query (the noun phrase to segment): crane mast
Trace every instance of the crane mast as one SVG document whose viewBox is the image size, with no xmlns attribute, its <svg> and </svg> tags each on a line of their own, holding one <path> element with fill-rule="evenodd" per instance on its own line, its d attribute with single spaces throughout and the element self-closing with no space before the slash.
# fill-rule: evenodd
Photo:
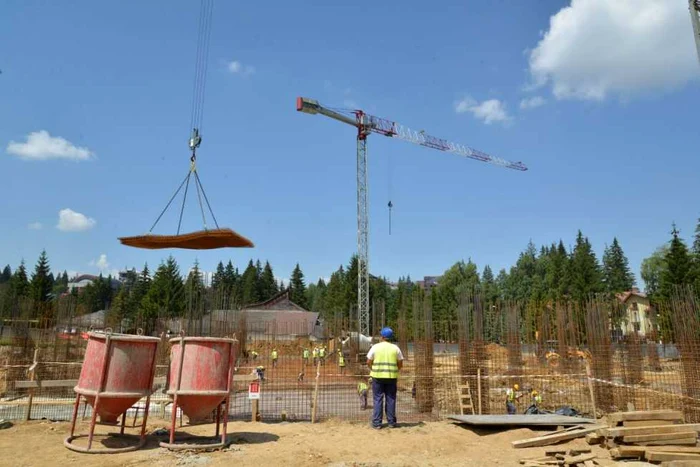
<svg viewBox="0 0 700 467">
<path fill-rule="evenodd" d="M 472 148 L 429 135 L 422 131 L 416 131 L 390 120 L 370 115 L 360 110 L 333 109 L 323 106 L 317 100 L 297 97 L 297 111 L 310 114 L 320 114 L 356 128 L 357 158 L 357 224 L 358 288 L 358 310 L 359 332 L 370 337 L 369 300 L 369 246 L 368 184 L 367 147 L 367 136 L 372 133 L 399 139 L 430 148 L 452 153 L 473 159 L 524 172 L 528 168 L 520 162 L 513 162 L 492 156 Z"/>
<path fill-rule="evenodd" d="M 700 0 L 689 0 L 689 8 L 691 17 L 691 21 L 693 29 L 695 42 L 698 56 L 698 60 L 700 61 Z"/>
</svg>

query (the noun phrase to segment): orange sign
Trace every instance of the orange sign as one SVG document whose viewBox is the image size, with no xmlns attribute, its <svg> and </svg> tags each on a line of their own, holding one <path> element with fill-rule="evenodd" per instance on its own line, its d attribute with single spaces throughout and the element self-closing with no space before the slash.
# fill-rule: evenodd
<svg viewBox="0 0 700 467">
<path fill-rule="evenodd" d="M 258 381 L 254 381 L 249 383 L 249 399 L 260 399 L 260 382 Z"/>
</svg>

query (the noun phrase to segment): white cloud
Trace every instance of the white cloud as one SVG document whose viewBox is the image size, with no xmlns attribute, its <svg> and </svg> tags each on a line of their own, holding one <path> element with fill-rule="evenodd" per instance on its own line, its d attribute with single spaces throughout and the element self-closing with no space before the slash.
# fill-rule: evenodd
<svg viewBox="0 0 700 467">
<path fill-rule="evenodd" d="M 29 224 L 27 226 L 29 230 L 40 230 L 44 227 L 43 226 L 40 222 L 33 222 Z"/>
<path fill-rule="evenodd" d="M 529 69 L 535 84 L 540 86 L 550 84 L 554 95 L 559 99 L 602 100 L 613 93 L 624 97 L 657 89 L 667 89 L 680 86 L 698 77 L 697 65 L 687 2 L 678 0 L 571 0 L 570 6 L 563 8 L 550 18 L 549 28 L 529 56 Z"/>
<path fill-rule="evenodd" d="M 90 261 L 89 265 L 92 266 L 96 266 L 101 272 L 106 270 L 109 268 L 110 264 L 107 259 L 107 255 L 105 254 L 101 254 L 97 260 L 94 260 Z"/>
<path fill-rule="evenodd" d="M 76 212 L 70 209 L 63 209 L 59 211 L 59 221 L 57 225 L 58 229 L 65 232 L 76 232 L 88 230 L 92 228 L 96 225 L 96 221 L 92 218 L 88 217 L 81 213 Z"/>
<path fill-rule="evenodd" d="M 455 103 L 455 111 L 458 113 L 472 113 L 474 117 L 481 120 L 486 124 L 490 124 L 496 122 L 508 122 L 512 119 L 508 114 L 504 103 L 497 99 L 492 99 L 484 101 L 480 103 L 469 97 L 467 97 Z"/>
<path fill-rule="evenodd" d="M 94 153 L 87 148 L 83 147 L 78 147 L 61 137 L 54 137 L 44 130 L 28 133 L 26 143 L 11 141 L 6 148 L 7 153 L 18 157 L 25 160 L 36 160 L 65 159 L 79 161 L 88 160 L 94 157 Z"/>
<path fill-rule="evenodd" d="M 228 63 L 227 66 L 228 71 L 233 74 L 238 74 L 246 76 L 251 75 L 255 73 L 255 68 L 250 65 L 245 65 L 238 61 L 235 60 Z"/>
<path fill-rule="evenodd" d="M 534 96 L 534 97 L 522 99 L 520 103 L 520 109 L 524 110 L 531 109 L 545 105 L 546 101 L 543 97 L 539 96 Z"/>
</svg>

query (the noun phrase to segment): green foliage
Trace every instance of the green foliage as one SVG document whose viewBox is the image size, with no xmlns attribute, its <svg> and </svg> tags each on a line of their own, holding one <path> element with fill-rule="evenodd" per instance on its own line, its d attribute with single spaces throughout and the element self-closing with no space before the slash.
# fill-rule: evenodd
<svg viewBox="0 0 700 467">
<path fill-rule="evenodd" d="M 289 291 L 290 295 L 290 300 L 305 309 L 309 309 L 306 293 L 306 287 L 303 274 L 298 263 L 297 263 L 291 275 Z"/>
<path fill-rule="evenodd" d="M 668 253 L 669 247 L 668 245 L 664 245 L 656 249 L 653 254 L 643 260 L 641 266 L 641 276 L 643 281 L 645 282 L 647 294 L 651 297 L 655 296 L 659 293 L 661 284 L 661 279 L 664 274 L 664 272 L 667 268 L 666 263 L 666 256 Z"/>
<path fill-rule="evenodd" d="M 323 312 L 326 296 L 326 292 L 327 286 L 323 279 L 319 279 L 316 284 L 310 284 L 307 288 L 307 301 L 310 305 L 310 311 L 321 313 Z"/>
<path fill-rule="evenodd" d="M 338 270 L 332 273 L 328 284 L 325 291 L 322 314 L 324 318 L 339 317 L 348 317 L 348 314 L 350 305 L 347 301 L 346 288 L 346 275 L 343 266 L 340 266 Z"/>
<path fill-rule="evenodd" d="M 29 297 L 38 302 L 48 302 L 51 298 L 51 294 L 53 286 L 53 281 L 50 276 L 50 269 L 48 259 L 45 250 L 42 250 L 31 278 Z"/>
<path fill-rule="evenodd" d="M 605 290 L 610 293 L 617 293 L 629 290 L 635 285 L 635 280 L 634 275 L 631 271 L 628 260 L 625 255 L 616 237 L 610 247 L 606 246 L 603 258 L 603 273 L 605 286 Z"/>
<path fill-rule="evenodd" d="M 10 267 L 8 263 L 0 274 L 0 284 L 3 284 L 9 282 L 12 276 L 12 272 Z"/>
<path fill-rule="evenodd" d="M 25 297 L 29 292 L 29 283 L 28 279 L 24 260 L 22 260 L 19 266 L 15 271 L 11 279 L 10 283 L 10 287 L 11 293 L 13 297 Z"/>
<path fill-rule="evenodd" d="M 248 305 L 261 301 L 258 284 L 259 279 L 258 274 L 258 270 L 251 259 L 240 279 L 241 289 L 241 304 Z"/>
<path fill-rule="evenodd" d="M 441 276 L 434 290 L 433 302 L 433 316 L 434 320 L 447 320 L 454 319 L 456 315 L 457 306 L 459 302 L 460 294 L 473 291 L 474 287 L 480 282 L 476 264 L 475 265 L 470 258 L 466 264 L 463 260 L 457 262 Z"/>
<path fill-rule="evenodd" d="M 693 273 L 695 284 L 695 290 L 700 293 L 700 219 L 698 219 L 697 225 L 695 229 L 695 233 L 692 248 Z"/>
<path fill-rule="evenodd" d="M 570 294 L 573 299 L 579 302 L 585 301 L 591 294 L 601 292 L 603 288 L 601 269 L 588 238 L 583 236 L 582 232 L 579 230 L 574 248 L 569 265 L 567 276 L 570 286 Z"/>
<path fill-rule="evenodd" d="M 184 288 L 185 296 L 185 305 L 187 312 L 187 316 L 190 318 L 199 318 L 203 312 L 202 303 L 205 288 L 203 281 L 203 277 L 200 270 L 198 261 L 195 261 L 194 265 L 187 277 Z"/>
<path fill-rule="evenodd" d="M 667 298 L 671 297 L 674 286 L 688 285 L 692 284 L 694 279 L 693 274 L 691 256 L 685 243 L 679 236 L 679 233 L 674 224 L 672 232 L 672 238 L 670 242 L 669 248 L 665 256 L 665 268 L 661 275 L 660 288 L 659 292 L 662 297 Z"/>
<path fill-rule="evenodd" d="M 266 261 L 265 265 L 260 275 L 259 284 L 260 295 L 262 300 L 266 300 L 274 296 L 278 291 L 277 283 L 275 279 L 271 265 Z"/>
<path fill-rule="evenodd" d="M 182 316 L 184 309 L 184 287 L 177 262 L 172 256 L 169 256 L 165 263 L 161 263 L 154 276 L 147 293 L 143 298 L 141 304 L 142 315 L 146 318 L 165 317 L 171 318 Z"/>
</svg>

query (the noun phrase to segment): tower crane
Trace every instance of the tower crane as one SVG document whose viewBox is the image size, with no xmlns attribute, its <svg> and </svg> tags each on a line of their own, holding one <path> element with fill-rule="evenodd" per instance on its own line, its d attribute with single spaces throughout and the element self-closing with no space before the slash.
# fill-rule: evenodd
<svg viewBox="0 0 700 467">
<path fill-rule="evenodd" d="M 693 29 L 695 42 L 698 55 L 698 59 L 700 60 L 700 0 L 689 0 L 689 9 L 691 17 L 691 21 Z"/>
<path fill-rule="evenodd" d="M 402 140 L 430 148 L 450 153 L 520 171 L 526 171 L 527 167 L 521 162 L 513 162 L 489 155 L 473 148 L 429 135 L 424 130 L 418 131 L 406 127 L 394 121 L 370 115 L 361 110 L 340 109 L 325 107 L 315 100 L 298 96 L 297 101 L 297 111 L 310 114 L 320 114 L 357 128 L 356 142 L 357 146 L 357 225 L 358 269 L 358 307 L 359 331 L 366 336 L 370 335 L 369 322 L 369 273 L 368 264 L 369 260 L 368 241 L 369 232 L 368 201 L 367 136 L 373 133 Z"/>
</svg>

